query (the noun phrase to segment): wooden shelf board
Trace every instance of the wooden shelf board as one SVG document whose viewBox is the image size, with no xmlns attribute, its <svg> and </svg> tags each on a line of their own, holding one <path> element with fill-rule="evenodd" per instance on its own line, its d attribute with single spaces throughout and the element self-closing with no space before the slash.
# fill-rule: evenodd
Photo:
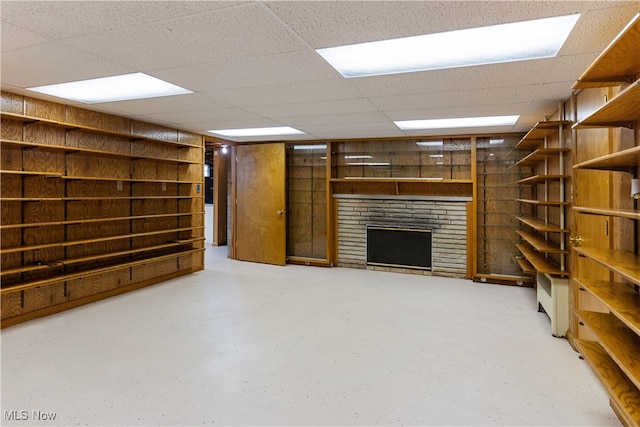
<svg viewBox="0 0 640 427">
<path fill-rule="evenodd" d="M 578 122 L 572 127 L 576 128 L 601 127 L 633 127 L 635 121 L 640 120 L 640 79 L 625 89 L 589 116 Z"/>
<path fill-rule="evenodd" d="M 567 233 L 571 230 L 560 228 L 559 226 L 552 224 L 548 224 L 543 221 L 536 218 L 519 216 L 518 215 L 517 219 L 524 224 L 538 231 L 543 232 Z"/>
<path fill-rule="evenodd" d="M 545 137 L 555 134 L 557 134 L 561 126 L 566 126 L 572 123 L 569 121 L 545 121 L 536 123 L 528 133 L 516 144 L 515 148 L 518 149 L 525 150 L 539 147 L 543 142 Z"/>
<path fill-rule="evenodd" d="M 165 179 L 154 179 L 132 178 L 105 177 L 76 176 L 61 175 L 61 178 L 65 180 L 77 180 L 100 181 L 119 181 L 137 183 L 161 183 L 184 184 L 193 184 L 202 183 L 199 181 L 173 180 Z"/>
<path fill-rule="evenodd" d="M 8 285 L 0 289 L 0 294 L 4 294 L 12 292 L 21 291 L 32 288 L 71 280 L 109 272 L 146 264 L 172 258 L 188 255 L 194 253 L 201 252 L 205 250 L 204 248 L 197 248 L 184 251 L 180 251 L 169 254 L 119 264 L 105 267 L 77 272 L 58 276 L 50 278 Z"/>
<path fill-rule="evenodd" d="M 516 246 L 525 257 L 531 264 L 535 270 L 541 273 L 546 273 L 552 275 L 563 276 L 567 276 L 570 274 L 566 271 L 562 271 L 558 265 L 553 260 L 546 258 L 529 247 L 523 244 L 516 244 Z"/>
<path fill-rule="evenodd" d="M 637 388 L 640 388 L 640 358 L 637 357 L 640 353 L 640 337 L 637 335 L 613 315 L 608 313 L 602 313 L 586 311 L 577 311 L 577 317 L 590 328 L 597 336 L 600 344 L 603 348 Z"/>
<path fill-rule="evenodd" d="M 449 196 L 471 197 L 473 192 L 473 181 L 469 180 L 431 179 L 423 178 L 330 178 L 332 192 L 335 194 L 353 194 L 407 196 L 415 195 L 420 196 L 426 195 Z"/>
<path fill-rule="evenodd" d="M 123 235 L 110 236 L 88 239 L 68 241 L 53 243 L 32 245 L 1 249 L 0 254 L 6 254 L 23 252 L 60 247 L 64 247 L 73 246 L 125 239 L 172 233 L 204 229 L 204 226 L 196 226 L 192 227 L 188 227 L 171 229 L 167 229 L 138 233 L 134 233 Z"/>
<path fill-rule="evenodd" d="M 597 281 L 579 278 L 574 278 L 577 285 L 590 293 L 608 307 L 611 312 L 636 334 L 640 336 L 640 294 L 624 284 L 615 282 L 603 281 Z"/>
<path fill-rule="evenodd" d="M 23 273 L 49 269 L 52 265 L 44 264 L 40 264 L 38 265 L 27 265 L 20 267 L 5 269 L 0 270 L 0 276 L 4 276 Z"/>
<path fill-rule="evenodd" d="M 61 201 L 64 199 L 62 198 L 55 198 L 41 197 L 43 198 L 30 197 L 8 198 L 2 197 L 1 199 L 0 197 L 0 202 L 30 202 L 51 201 Z"/>
<path fill-rule="evenodd" d="M 545 206 L 565 206 L 570 204 L 569 202 L 553 201 L 547 201 L 528 199 L 516 199 L 516 202 L 527 204 Z"/>
<path fill-rule="evenodd" d="M 65 225 L 66 221 L 49 221 L 51 222 L 31 223 L 7 224 L 0 226 L 0 230 L 14 229 L 29 228 L 36 228 L 48 226 L 61 226 Z"/>
<path fill-rule="evenodd" d="M 179 245 L 185 245 L 183 244 L 193 243 L 199 241 L 203 241 L 206 239 L 203 237 L 199 237 L 195 238 L 187 239 L 174 240 L 170 242 L 175 243 Z"/>
<path fill-rule="evenodd" d="M 60 173 L 51 172 L 31 171 L 27 171 L 7 170 L 0 170 L 0 174 L 5 174 L 9 175 L 11 174 L 18 175 L 41 176 L 56 178 L 60 177 L 63 175 Z"/>
<path fill-rule="evenodd" d="M 516 163 L 517 166 L 529 166 L 538 164 L 542 162 L 546 159 L 552 157 L 557 157 L 561 153 L 565 153 L 571 150 L 567 148 L 539 148 L 534 151 Z"/>
<path fill-rule="evenodd" d="M 579 213 L 597 215 L 612 216 L 632 219 L 636 220 L 640 219 L 640 210 L 624 209 L 614 209 L 600 208 L 584 207 L 574 206 L 573 210 Z"/>
<path fill-rule="evenodd" d="M 572 88 L 577 89 L 593 87 L 611 86 L 614 83 L 619 83 L 627 81 L 639 72 L 640 68 L 640 57 L 636 47 L 640 45 L 640 13 L 638 13 L 616 37 L 589 67 L 578 79 Z"/>
<path fill-rule="evenodd" d="M 516 230 L 517 234 L 519 235 L 537 251 L 543 253 L 547 253 L 568 254 L 570 251 L 566 249 L 562 249 L 556 244 L 552 242 L 546 240 L 539 235 L 535 233 L 530 232 L 522 230 Z"/>
<path fill-rule="evenodd" d="M 609 170 L 612 171 L 629 171 L 634 167 L 640 167 L 640 146 L 635 147 L 585 161 L 574 165 L 573 169 Z"/>
<path fill-rule="evenodd" d="M 629 426 L 636 425 L 640 425 L 640 392 L 637 388 L 620 369 L 603 348 L 596 342 L 577 339 L 574 341 L 578 349 L 607 392 L 618 408 L 624 411 L 621 415 L 625 424 Z"/>
<path fill-rule="evenodd" d="M 2 225 L 0 226 L 0 230 L 6 229 L 27 228 L 32 228 L 52 226 L 92 223 L 103 222 L 111 222 L 129 220 L 143 220 L 157 218 L 168 218 L 204 214 L 204 212 L 190 212 L 186 213 L 176 213 L 160 214 L 142 215 L 122 217 L 95 218 L 72 220 L 54 221 L 35 223 L 25 223 Z"/>
<path fill-rule="evenodd" d="M 101 134 L 127 138 L 133 141 L 145 141 L 172 145 L 184 148 L 203 148 L 203 145 L 181 143 L 177 141 L 172 141 L 145 137 L 131 133 L 118 132 L 87 126 L 74 124 L 53 120 L 5 112 L 0 112 L 0 117 L 8 119 L 31 123 L 42 123 L 67 129 L 74 130 L 82 130 Z"/>
<path fill-rule="evenodd" d="M 132 196 L 110 197 L 78 196 L 79 197 L 69 196 L 68 197 L 64 197 L 60 200 L 69 201 L 90 201 L 113 200 L 144 200 L 149 199 L 153 200 L 166 199 L 201 199 L 206 196 Z"/>
<path fill-rule="evenodd" d="M 621 250 L 613 250 L 596 248 L 592 248 L 580 246 L 574 246 L 573 249 L 576 253 L 591 259 L 605 267 L 621 275 L 626 279 L 640 286 L 640 257 L 629 252 Z"/>
<path fill-rule="evenodd" d="M 345 178 L 331 178 L 329 182 L 347 182 L 351 183 L 356 182 L 362 182 L 366 183 L 375 182 L 377 183 L 382 182 L 389 182 L 393 183 L 400 182 L 423 183 L 444 184 L 473 184 L 472 180 L 445 179 L 435 178 L 392 178 L 386 177 L 382 178 L 368 177 L 349 177 Z"/>
<path fill-rule="evenodd" d="M 99 156 L 119 157 L 130 158 L 134 160 L 150 160 L 167 162 L 171 163 L 188 164 L 199 164 L 200 162 L 179 159 L 148 156 L 136 155 L 128 153 L 122 153 L 99 150 L 76 147 L 41 144 L 14 140 L 0 139 L 0 144 L 5 145 L 14 146 L 33 149 L 61 151 L 69 153 L 81 153 Z"/>
<path fill-rule="evenodd" d="M 172 242 L 168 242 L 163 244 L 146 247 L 137 248 L 114 252 L 109 252 L 97 255 L 86 256 L 74 258 L 68 258 L 63 260 L 57 261 L 63 265 L 71 265 L 91 261 L 129 255 L 146 252 L 178 246 Z"/>
<path fill-rule="evenodd" d="M 558 180 L 569 178 L 569 175 L 558 175 L 552 174 L 554 175 L 536 175 L 522 179 L 516 181 L 516 184 L 523 185 L 529 185 L 541 183 L 551 181 L 560 181 Z"/>
<path fill-rule="evenodd" d="M 532 264 L 528 261 L 526 259 L 518 258 L 516 261 L 519 266 L 524 274 L 531 275 L 536 274 L 536 271 Z"/>
</svg>

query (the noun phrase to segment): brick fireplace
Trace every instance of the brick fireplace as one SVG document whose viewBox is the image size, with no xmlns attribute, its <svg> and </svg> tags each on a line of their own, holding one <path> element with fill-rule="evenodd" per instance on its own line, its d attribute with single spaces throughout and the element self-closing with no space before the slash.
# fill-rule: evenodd
<svg viewBox="0 0 640 427">
<path fill-rule="evenodd" d="M 402 272 L 439 276 L 465 278 L 467 271 L 467 203 L 472 199 L 468 197 L 405 196 L 351 195 L 340 194 L 335 196 L 338 206 L 338 266 Z M 400 227 L 415 229 L 429 229 L 432 233 L 432 270 L 404 268 L 382 267 L 367 265 L 367 226 Z"/>
</svg>

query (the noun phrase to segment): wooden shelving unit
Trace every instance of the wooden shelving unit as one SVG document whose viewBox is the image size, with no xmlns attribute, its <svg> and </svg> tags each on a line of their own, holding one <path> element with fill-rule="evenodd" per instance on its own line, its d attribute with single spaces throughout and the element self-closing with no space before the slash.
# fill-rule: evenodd
<svg viewBox="0 0 640 427">
<path fill-rule="evenodd" d="M 598 234 L 592 235 L 584 244 L 572 247 L 574 256 L 579 257 L 578 268 L 572 275 L 577 294 L 570 312 L 589 333 L 588 338 L 583 340 L 581 328 L 573 341 L 608 393 L 612 407 L 625 426 L 640 425 L 640 363 L 637 355 L 640 353 L 640 258 L 638 254 L 640 235 L 637 231 L 640 217 L 637 201 L 632 201 L 628 193 L 611 186 L 608 206 L 591 206 L 583 202 L 581 206 L 573 206 L 578 225 L 576 234 L 590 232 L 580 228 L 592 222 L 580 218 L 590 216 L 605 217 L 606 223 L 624 224 L 625 228 L 611 228 L 605 235 L 607 244 L 598 245 Z M 608 88 L 617 94 L 574 125 L 574 129 L 589 133 L 589 128 L 604 127 L 612 129 L 601 145 L 605 147 L 614 147 L 611 153 L 590 158 L 574 165 L 574 171 L 584 174 L 590 171 L 608 171 L 613 183 L 622 183 L 637 176 L 640 165 L 640 146 L 636 129 L 640 120 L 640 59 L 636 49 L 640 44 L 640 13 L 634 18 L 577 81 L 574 85 L 575 89 Z M 593 299 L 603 307 L 603 312 L 581 310 L 583 297 L 587 301 Z M 586 142 L 584 152 L 591 153 L 593 144 L 599 140 L 580 133 L 577 142 L 577 151 L 582 149 L 580 135 L 585 135 Z M 594 280 L 592 276 L 595 267 L 607 273 L 608 279 Z M 626 148 L 616 149 L 619 145 Z M 610 138 L 615 138 L 613 145 Z"/>
<path fill-rule="evenodd" d="M 363 194 L 396 195 L 425 195 L 447 197 L 471 197 L 473 190 L 473 182 L 470 180 L 446 180 L 438 179 L 402 178 L 331 178 L 332 194 Z"/>
<path fill-rule="evenodd" d="M 574 126 L 575 128 L 596 127 L 626 127 L 633 128 L 635 120 L 638 120 L 638 116 L 640 109 L 640 79 L 629 86 L 612 99 L 610 100 L 599 109 L 584 119 L 578 122 Z"/>
<path fill-rule="evenodd" d="M 1 270 L 2 327 L 7 326 L 202 269 L 204 245 L 204 215 L 203 174 L 204 148 L 202 136 L 113 116 L 2 92 L 2 162 L 0 166 L 2 215 L 0 256 L 2 261 Z"/>
<path fill-rule="evenodd" d="M 565 207 L 569 204 L 565 199 L 565 180 L 570 177 L 564 173 L 564 156 L 571 150 L 565 146 L 564 133 L 571 122 L 564 120 L 551 120 L 537 123 L 516 145 L 516 149 L 532 151 L 515 164 L 519 167 L 531 168 L 533 174 L 516 181 L 519 186 L 531 186 L 531 199 L 520 198 L 515 200 L 520 203 L 523 213 L 516 218 L 524 228 L 516 230 L 522 242 L 516 245 L 527 263 L 518 261 L 524 273 L 534 274 L 536 278 L 537 299 L 539 311 L 545 311 L 551 319 L 551 331 L 554 336 L 564 336 L 568 328 L 568 287 L 566 261 L 569 251 L 565 245 L 565 234 L 570 231 L 566 228 Z"/>
<path fill-rule="evenodd" d="M 640 397 L 638 397 L 638 389 L 610 356 L 597 342 L 592 341 L 576 340 L 576 346 L 598 378 L 605 389 L 611 398 L 611 403 L 614 410 L 624 425 L 629 426 L 640 425 L 640 413 L 638 409 L 640 406 Z"/>
<path fill-rule="evenodd" d="M 637 14 L 578 79 L 573 86 L 574 89 L 582 89 L 596 87 L 605 87 L 623 83 L 629 83 L 633 82 L 640 68 L 640 56 L 637 55 L 637 41 L 640 40 L 640 26 L 637 25 L 640 18 L 640 14 Z"/>
<path fill-rule="evenodd" d="M 640 219 L 640 212 L 636 210 L 630 209 L 610 209 L 598 208 L 584 207 L 574 206 L 573 210 L 579 213 L 597 215 L 617 217 L 633 219 L 637 220 Z"/>
<path fill-rule="evenodd" d="M 573 168 L 578 169 L 606 170 L 613 171 L 626 171 L 630 172 L 635 167 L 640 164 L 640 146 L 635 147 L 607 155 L 588 160 L 574 165 Z M 640 116 L 640 111 L 636 113 Z"/>
</svg>

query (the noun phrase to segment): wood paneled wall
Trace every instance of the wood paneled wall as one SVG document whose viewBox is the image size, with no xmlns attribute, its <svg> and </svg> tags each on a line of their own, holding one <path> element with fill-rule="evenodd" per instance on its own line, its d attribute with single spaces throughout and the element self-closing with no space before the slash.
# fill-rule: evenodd
<svg viewBox="0 0 640 427">
<path fill-rule="evenodd" d="M 1 98 L 2 117 L 1 186 L 2 220 L 1 225 L 2 327 L 86 303 L 202 269 L 204 258 L 203 136 L 65 105 L 3 92 Z"/>
</svg>

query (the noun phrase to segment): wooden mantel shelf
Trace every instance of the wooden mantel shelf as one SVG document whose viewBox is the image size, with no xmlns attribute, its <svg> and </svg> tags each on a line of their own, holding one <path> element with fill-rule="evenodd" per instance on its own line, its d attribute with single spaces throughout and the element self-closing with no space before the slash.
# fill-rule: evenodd
<svg viewBox="0 0 640 427">
<path fill-rule="evenodd" d="M 333 194 L 385 195 L 445 196 L 460 197 L 472 197 L 473 193 L 473 182 L 470 180 L 453 180 L 421 178 L 334 178 L 330 179 Z"/>
</svg>

